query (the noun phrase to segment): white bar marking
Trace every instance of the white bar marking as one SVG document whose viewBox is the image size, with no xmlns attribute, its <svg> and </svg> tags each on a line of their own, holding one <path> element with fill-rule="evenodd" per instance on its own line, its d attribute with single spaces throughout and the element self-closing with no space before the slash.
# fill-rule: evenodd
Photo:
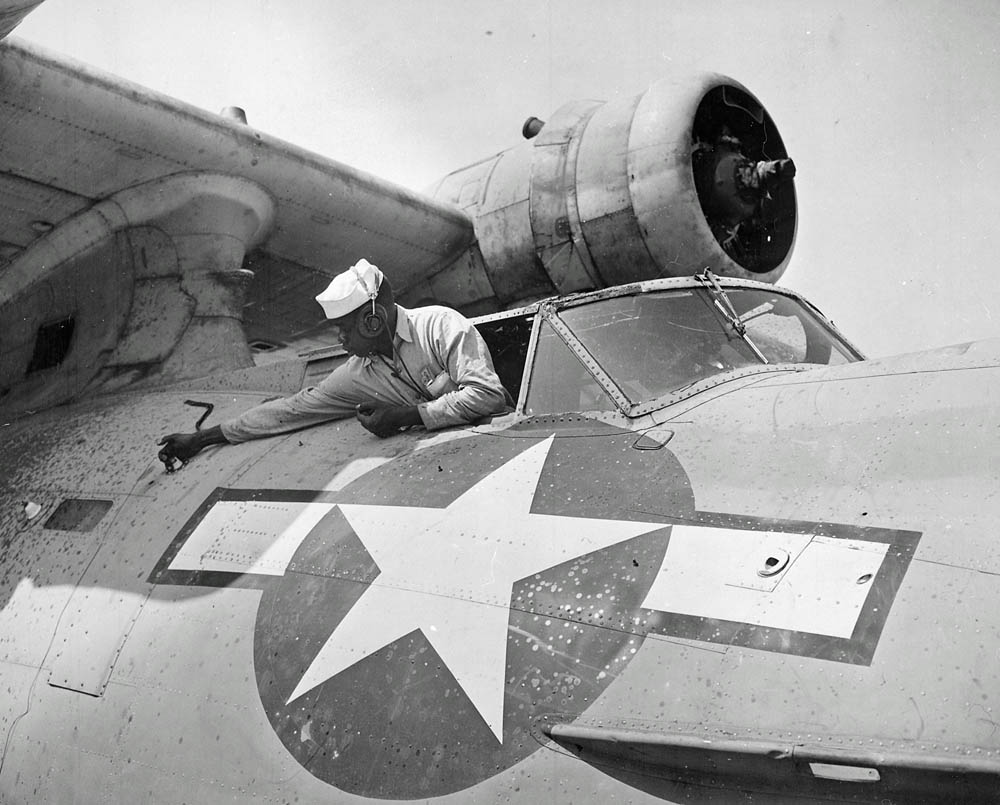
<svg viewBox="0 0 1000 805">
<path fill-rule="evenodd" d="M 753 624 L 767 627 L 847 638 L 851 637 L 866 598 L 889 546 L 884 543 L 787 533 L 749 531 L 680 525 L 673 527 L 662 566 L 642 605 L 647 609 Z M 781 547 L 792 556 L 787 568 L 772 578 L 762 579 L 756 574 L 774 548 Z M 872 577 L 863 584 L 857 581 L 868 573 Z"/>
<path fill-rule="evenodd" d="M 188 570 L 248 573 L 279 576 L 284 574 L 296 550 L 312 529 L 337 504 L 311 502 L 242 501 L 218 501 L 208 511 L 169 566 L 170 570 Z"/>
</svg>

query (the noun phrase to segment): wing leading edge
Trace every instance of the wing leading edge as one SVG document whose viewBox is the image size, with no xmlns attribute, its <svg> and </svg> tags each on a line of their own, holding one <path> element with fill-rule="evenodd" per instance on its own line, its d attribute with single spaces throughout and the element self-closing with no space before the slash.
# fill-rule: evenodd
<svg viewBox="0 0 1000 805">
<path fill-rule="evenodd" d="M 181 172 L 208 171 L 241 176 L 262 186 L 276 200 L 276 224 L 258 248 L 271 257 L 318 270 L 365 252 L 380 263 L 403 289 L 411 278 L 455 257 L 472 238 L 471 221 L 453 208 L 224 118 L 13 39 L 0 46 L 0 65 L 3 151 L 0 160 L 0 198 L 18 200 L 4 204 L 0 235 L 5 243 L 4 262 L 8 264 L 40 234 L 32 222 L 43 221 L 56 228 L 75 212 L 128 187 Z"/>
</svg>

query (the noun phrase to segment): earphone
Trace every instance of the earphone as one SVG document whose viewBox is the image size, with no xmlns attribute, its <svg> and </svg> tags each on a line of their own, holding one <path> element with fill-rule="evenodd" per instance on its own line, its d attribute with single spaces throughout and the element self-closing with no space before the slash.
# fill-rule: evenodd
<svg viewBox="0 0 1000 805">
<path fill-rule="evenodd" d="M 369 340 L 378 338 L 385 331 L 388 320 L 388 315 L 384 307 L 375 302 L 380 288 L 380 283 L 373 288 L 369 286 L 362 274 L 355 265 L 351 267 L 357 277 L 359 282 L 369 297 L 371 304 L 371 310 L 364 313 L 356 319 L 357 330 L 361 336 Z"/>
</svg>

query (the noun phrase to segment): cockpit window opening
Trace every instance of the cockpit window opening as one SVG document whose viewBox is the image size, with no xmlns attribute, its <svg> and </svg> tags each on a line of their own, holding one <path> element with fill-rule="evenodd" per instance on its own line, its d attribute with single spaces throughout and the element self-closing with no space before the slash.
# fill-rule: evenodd
<svg viewBox="0 0 1000 805">
<path fill-rule="evenodd" d="M 714 274 L 707 269 L 703 273 L 695 276 L 695 280 L 701 282 L 707 292 L 711 297 L 714 305 L 723 318 L 732 328 L 737 335 L 741 337 L 759 361 L 764 364 L 769 364 L 768 360 L 748 333 L 746 327 L 741 318 L 737 313 L 729 296 L 719 283 Z"/>
<path fill-rule="evenodd" d="M 476 323 L 476 327 L 489 348 L 498 377 L 513 399 L 518 401 L 527 359 L 534 317 L 533 313 L 505 318 L 494 318 Z"/>
<path fill-rule="evenodd" d="M 711 289 L 698 287 L 610 295 L 542 304 L 539 315 L 543 319 L 533 357 L 537 365 L 530 368 L 524 413 L 533 414 L 596 410 L 621 412 L 632 417 L 653 410 L 692 385 L 733 372 L 773 371 L 799 364 L 833 365 L 863 359 L 813 309 L 801 300 L 769 288 L 726 285 L 723 303 Z"/>
<path fill-rule="evenodd" d="M 545 414 L 590 411 L 617 411 L 618 408 L 603 388 L 547 320 L 541 321 L 528 383 L 528 391 L 524 404 L 524 413 L 533 416 Z"/>
<path fill-rule="evenodd" d="M 631 404 L 653 399 L 677 388 L 710 375 L 758 362 L 744 343 L 728 328 L 712 305 L 693 290 L 664 294 L 646 294 L 608 299 L 591 306 L 580 306 L 560 312 L 560 316 L 583 345 L 615 380 Z"/>
<path fill-rule="evenodd" d="M 769 293 L 752 288 L 729 292 L 740 320 L 749 335 L 758 345 L 770 363 L 802 363 L 824 365 L 836 365 L 861 359 L 861 355 L 837 338 L 810 307 L 779 293 Z"/>
</svg>

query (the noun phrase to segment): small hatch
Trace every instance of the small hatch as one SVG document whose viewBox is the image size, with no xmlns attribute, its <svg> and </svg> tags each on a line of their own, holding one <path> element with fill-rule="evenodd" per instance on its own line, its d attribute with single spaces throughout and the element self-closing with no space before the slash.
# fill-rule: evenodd
<svg viewBox="0 0 1000 805">
<path fill-rule="evenodd" d="M 75 320 L 72 316 L 61 320 L 40 326 L 37 333 L 32 357 L 25 374 L 30 374 L 57 366 L 62 363 L 69 351 L 75 326 Z"/>
<path fill-rule="evenodd" d="M 109 500 L 87 499 L 65 499 L 57 508 L 45 523 L 44 528 L 51 530 L 72 531 L 84 533 L 92 531 L 112 507 L 113 503 Z"/>
<path fill-rule="evenodd" d="M 832 764 L 811 762 L 809 766 L 814 776 L 825 779 L 851 782 L 870 783 L 879 782 L 881 778 L 877 768 L 840 764 Z"/>
</svg>

